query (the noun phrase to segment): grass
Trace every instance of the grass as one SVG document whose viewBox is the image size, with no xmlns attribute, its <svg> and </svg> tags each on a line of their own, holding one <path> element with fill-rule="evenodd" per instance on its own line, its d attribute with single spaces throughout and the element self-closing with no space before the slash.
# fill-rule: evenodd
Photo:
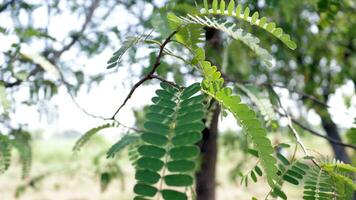
<svg viewBox="0 0 356 200">
<path fill-rule="evenodd" d="M 25 200 L 111 200 L 115 199 L 124 200 L 132 199 L 133 195 L 132 188 L 135 182 L 133 178 L 133 169 L 125 155 L 120 156 L 118 163 L 124 175 L 123 180 L 117 179 L 110 184 L 105 192 L 102 192 L 100 188 L 100 180 L 97 171 L 103 169 L 101 165 L 98 166 L 94 164 L 93 158 L 99 154 L 109 148 L 110 144 L 102 139 L 96 138 L 87 145 L 77 155 L 73 154 L 72 149 L 75 141 L 71 140 L 62 140 L 36 141 L 33 143 L 34 159 L 30 178 L 42 175 L 45 177 L 33 187 L 27 187 L 18 199 Z M 249 187 L 240 186 L 240 178 L 236 181 L 232 181 L 231 169 L 239 162 L 245 163 L 244 157 L 237 149 L 233 150 L 229 150 L 225 147 L 219 150 L 219 161 L 217 171 L 217 191 L 218 199 L 227 200 L 249 200 L 253 195 L 263 200 L 269 189 L 263 180 L 256 183 L 250 182 Z M 11 168 L 4 174 L 0 176 L 0 200 L 11 200 L 15 199 L 16 189 L 20 186 L 29 182 L 30 179 L 21 180 L 21 167 L 17 159 L 13 158 Z M 287 184 L 283 187 L 287 192 L 291 200 L 296 200 L 301 199 L 302 187 L 296 188 Z M 318 149 L 319 152 L 329 151 L 328 147 L 323 141 L 319 142 L 308 140 L 307 146 L 324 146 L 325 150 Z M 241 169 L 242 173 L 246 173 L 254 163 L 247 162 Z M 108 161 L 105 159 L 101 159 L 102 164 Z"/>
</svg>

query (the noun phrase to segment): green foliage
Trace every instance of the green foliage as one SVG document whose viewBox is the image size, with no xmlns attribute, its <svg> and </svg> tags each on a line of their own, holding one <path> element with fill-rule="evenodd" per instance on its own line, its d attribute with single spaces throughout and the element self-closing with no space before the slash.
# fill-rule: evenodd
<svg viewBox="0 0 356 200">
<path fill-rule="evenodd" d="M 112 146 L 110 148 L 107 153 L 107 158 L 114 157 L 115 157 L 115 155 L 126 147 L 138 141 L 139 139 L 139 135 L 131 134 L 127 133 L 129 134 L 126 134 L 118 141 Z"/>
<path fill-rule="evenodd" d="M 11 161 L 11 146 L 8 138 L 7 137 L 7 136 L 0 134 L 0 174 L 5 172 L 7 170 L 10 165 Z"/>
<path fill-rule="evenodd" d="M 25 178 L 29 176 L 32 164 L 32 149 L 30 144 L 31 138 L 31 136 L 29 132 L 18 129 L 20 130 L 15 130 L 11 132 L 11 135 L 15 138 L 11 140 L 10 139 L 11 146 L 13 146 L 18 151 L 20 159 L 22 166 L 22 178 Z"/>
<path fill-rule="evenodd" d="M 32 149 L 30 144 L 31 138 L 30 133 L 26 131 L 19 129 L 15 130 L 14 130 L 8 135 L 4 135 L 0 134 L 0 174 L 5 172 L 9 167 L 11 163 L 11 152 L 12 148 L 16 149 L 18 152 L 20 161 L 22 165 L 22 178 L 25 178 L 29 176 L 31 168 L 32 162 Z"/>
<path fill-rule="evenodd" d="M 301 159 L 297 159 L 293 158 L 290 160 L 280 153 L 278 152 L 280 148 L 284 148 L 285 146 L 283 143 L 277 146 L 276 156 L 278 159 L 278 179 L 275 186 L 272 189 L 269 194 L 275 197 L 278 197 L 282 199 L 288 199 L 288 195 L 281 189 L 285 181 L 293 185 L 300 185 L 304 183 L 303 199 L 309 200 L 336 199 L 351 200 L 353 194 L 356 189 L 356 185 L 353 180 L 355 179 L 356 168 L 348 164 L 344 164 L 339 162 L 327 163 L 320 163 L 320 165 L 310 164 L 306 162 L 312 158 L 306 156 Z M 248 173 L 253 181 L 257 183 L 257 174 L 262 176 L 262 173 L 257 169 L 258 165 L 256 165 Z M 247 186 L 249 177 L 245 175 L 242 180 Z M 259 158 L 259 154 L 252 149 L 252 154 Z"/>
<path fill-rule="evenodd" d="M 20 198 L 27 190 L 31 188 L 37 190 L 39 189 L 39 185 L 40 185 L 42 181 L 50 175 L 50 173 L 44 173 L 33 177 L 29 179 L 24 183 L 16 187 L 15 193 L 15 197 L 18 198 Z"/>
<path fill-rule="evenodd" d="M 207 15 L 209 14 L 216 15 L 231 16 L 244 21 L 248 22 L 252 25 L 254 25 L 266 30 L 268 32 L 272 34 L 280 40 L 291 49 L 295 50 L 297 46 L 296 43 L 291 40 L 289 35 L 284 33 L 283 29 L 278 27 L 276 27 L 276 24 L 272 22 L 267 22 L 267 18 L 265 17 L 259 18 L 259 12 L 254 12 L 251 16 L 250 14 L 250 10 L 247 6 L 243 12 L 241 12 L 242 8 L 241 4 L 237 5 L 235 9 L 235 5 L 234 0 L 230 1 L 227 11 L 225 8 L 225 2 L 224 0 L 220 1 L 220 4 L 218 2 L 218 0 L 214 0 L 212 4 L 212 8 L 209 8 L 209 7 L 206 2 L 204 8 L 200 10 L 202 15 Z M 217 9 L 218 5 L 221 5 L 220 6 L 220 9 Z"/>
<path fill-rule="evenodd" d="M 233 38 L 241 41 L 257 54 L 262 60 L 265 65 L 271 67 L 272 65 L 272 60 L 273 58 L 266 49 L 263 48 L 259 46 L 260 40 L 254 36 L 250 33 L 246 32 L 242 29 L 240 28 L 236 28 L 236 25 L 227 21 L 228 20 L 224 20 L 213 18 L 209 18 L 206 16 L 201 17 L 197 15 L 196 16 L 188 14 L 186 17 L 179 17 L 175 18 L 176 22 L 178 23 L 178 22 L 182 24 L 197 24 L 203 26 L 214 28 L 222 31 L 226 33 Z"/>
<path fill-rule="evenodd" d="M 94 157 L 93 162 L 93 163 L 96 168 L 96 177 L 97 175 L 100 181 L 100 186 L 101 192 L 105 192 L 110 184 L 115 180 L 120 180 L 122 188 L 123 189 L 124 189 L 125 181 L 125 176 L 123 171 L 119 164 L 117 159 L 105 159 L 105 151 L 100 153 Z"/>
<path fill-rule="evenodd" d="M 318 199 L 336 199 L 335 188 L 332 180 L 330 176 L 322 169 L 316 167 L 312 167 L 314 168 L 311 168 L 307 175 L 304 188 L 304 192 L 303 199 L 309 200 L 310 198 L 311 200 Z"/>
<path fill-rule="evenodd" d="M 250 179 L 256 183 L 259 177 L 265 174 L 272 189 L 271 194 L 287 200 L 287 195 L 281 190 L 284 182 L 299 186 L 305 179 L 304 199 L 350 199 L 355 189 L 355 168 L 349 165 L 338 163 L 314 165 L 294 157 L 290 160 L 273 149 L 264 124 L 259 121 L 256 113 L 240 100 L 239 96 L 233 95 L 231 89 L 224 86 L 224 81 L 216 67 L 205 61 L 205 52 L 199 47 L 203 39 L 205 27 L 217 29 L 242 42 L 255 52 L 266 66 L 271 66 L 273 58 L 269 52 L 260 46 L 260 41 L 266 40 L 264 33 L 258 38 L 245 30 L 237 27 L 231 20 L 235 18 L 261 28 L 272 34 L 291 49 L 298 47 L 283 30 L 256 12 L 252 13 L 248 7 L 244 9 L 233 0 L 227 4 L 224 0 L 213 0 L 211 6 L 204 0 L 204 7 L 199 14 L 190 11 L 189 6 L 174 2 L 169 2 L 182 11 L 190 14 L 177 16 L 173 14 L 167 15 L 171 29 L 178 32 L 174 39 L 189 49 L 195 55 L 190 64 L 198 66 L 205 78 L 201 84 L 195 84 L 183 90 L 164 84 L 156 91 L 157 96 L 152 99 L 153 104 L 146 115 L 145 131 L 142 135 L 126 134 L 107 151 L 107 157 L 113 157 L 124 148 L 129 147 L 129 157 L 136 169 L 135 177 L 138 182 L 134 189 L 138 199 L 154 196 L 159 196 L 165 199 L 187 199 L 187 188 L 193 184 L 193 173 L 196 168 L 195 158 L 199 155 L 199 150 L 195 145 L 201 138 L 201 131 L 204 126 L 202 119 L 206 110 L 202 102 L 205 97 L 201 95 L 193 96 L 201 89 L 233 114 L 253 143 L 255 149 L 249 149 L 249 152 L 259 159 L 244 179 L 245 183 Z M 239 65 L 237 72 L 230 75 L 239 75 L 239 82 L 247 78 L 284 81 L 292 86 L 306 85 L 307 93 L 321 93 L 316 91 L 325 91 L 324 84 L 332 92 L 338 84 L 345 84 L 345 74 L 353 80 L 354 70 L 342 66 L 352 66 L 354 58 L 353 53 L 354 49 L 352 29 L 354 23 L 348 26 L 342 21 L 355 21 L 346 11 L 336 16 L 343 4 L 332 0 L 324 1 L 318 0 L 316 12 L 308 3 L 305 10 L 298 9 L 305 1 L 282 2 L 284 1 L 266 1 L 266 5 L 279 4 L 280 8 L 273 10 L 281 20 L 281 24 L 288 28 L 294 28 L 294 32 L 301 41 L 303 48 L 291 56 L 289 51 L 280 51 L 279 44 L 274 44 L 277 50 L 272 52 L 278 58 L 279 70 L 271 75 L 260 71 L 259 67 L 253 68 L 254 64 L 248 65 L 254 73 L 239 73 L 247 67 Z M 39 93 L 39 88 L 43 88 L 46 97 L 50 97 L 57 93 L 57 86 L 55 82 L 40 79 L 44 75 L 35 71 L 30 79 L 30 73 L 12 70 L 14 66 L 25 64 L 38 65 L 46 71 L 56 71 L 55 65 L 59 58 L 48 59 L 57 54 L 57 50 L 45 49 L 32 58 L 18 49 L 14 55 L 3 53 L 7 57 L 0 83 L 0 98 L 3 111 L 8 111 L 11 105 L 5 90 L 5 85 L 11 85 L 13 79 L 29 83 L 31 97 Z M 19 151 L 24 177 L 29 174 L 31 162 L 30 138 L 24 131 L 18 131 L 9 137 L 0 135 L 0 172 L 6 170 L 10 164 L 11 148 L 15 146 Z M 274 113 L 270 101 L 246 87 L 237 85 L 256 106 L 268 124 L 275 120 Z M 140 41 L 162 45 L 158 40 L 147 40 L 147 34 L 136 37 L 128 38 L 109 60 L 107 68 L 119 66 L 125 53 Z M 138 26 L 147 28 L 147 21 L 158 31 L 158 38 L 168 34 L 167 19 L 163 10 L 169 6 L 158 10 L 153 3 L 153 15 Z M 98 172 L 102 190 L 106 189 L 109 183 L 115 178 L 124 177 L 118 165 L 113 163 L 114 159 L 110 159 L 108 165 L 104 165 Z M 30 41 L 32 37 L 45 38 L 49 48 L 55 39 L 42 30 L 31 27 L 25 28 L 14 28 L 22 41 Z M 84 26 L 81 33 L 72 33 L 73 44 L 78 40 L 80 49 L 92 56 L 99 48 L 98 43 L 91 43 L 84 33 L 85 26 L 92 28 L 99 23 Z M 91 129 L 78 140 L 73 149 L 78 152 L 94 134 L 100 131 L 118 125 L 114 123 L 104 125 Z M 224 73 L 236 72 L 237 64 L 242 63 L 244 52 L 239 52 L 240 57 L 227 56 L 223 69 Z M 318 23 L 307 17 L 299 17 L 288 26 L 291 10 L 285 8 L 291 4 L 296 13 L 316 14 L 321 18 Z M 325 14 L 338 19 L 338 24 L 326 31 L 320 30 L 325 24 Z M 97 40 L 106 47 L 109 40 L 104 31 L 96 32 Z M 159 76 L 161 70 L 165 70 L 163 74 L 168 74 L 170 61 L 162 60 L 160 68 L 156 71 Z M 186 60 L 175 52 L 165 47 L 163 54 Z M 350 129 L 346 134 L 350 143 L 355 143 L 355 129 Z M 336 61 L 336 73 L 324 66 L 318 67 L 325 59 L 328 66 Z M 80 71 L 74 73 L 79 85 L 84 83 L 84 74 Z M 319 34 L 304 32 L 312 28 L 317 24 Z M 150 71 L 156 60 L 155 54 L 151 53 L 149 58 L 151 66 Z M 267 6 L 253 6 L 263 13 L 268 12 Z M 285 75 L 292 72 L 297 78 L 290 81 L 291 77 Z M 22 55 L 20 61 L 16 61 L 16 55 L 19 51 Z M 226 48 L 226 55 L 237 53 Z M 219 61 L 218 57 L 208 57 L 214 62 Z M 174 76 L 181 70 L 178 66 L 174 71 Z M 129 8 L 135 1 L 130 1 L 125 7 Z M 14 49 L 20 46 L 20 43 L 13 45 Z M 231 64 L 231 60 L 237 60 L 240 62 Z M 309 81 L 298 85 L 300 80 Z M 195 75 L 193 70 L 187 74 Z M 248 4 L 257 4 L 255 0 Z M 220 17 L 229 17 L 226 21 Z M 116 35 L 119 30 L 113 29 Z M 298 66 L 298 69 L 293 68 L 294 64 Z M 11 7 L 16 8 L 16 2 Z M 326 100 L 329 94 L 324 95 Z M 229 47 L 235 44 L 229 43 Z M 329 46 L 320 45 L 325 43 Z M 32 11 L 34 7 L 27 10 Z M 246 150 L 248 145 L 246 140 Z"/>
<path fill-rule="evenodd" d="M 273 106 L 269 98 L 261 92 L 255 90 L 255 88 L 249 88 L 244 86 L 244 85 L 236 83 L 235 85 L 247 95 L 250 99 L 256 106 L 260 112 L 267 124 L 268 125 L 276 126 L 277 122 L 276 121 L 277 119 L 275 113 L 273 109 Z"/>
<path fill-rule="evenodd" d="M 11 105 L 11 102 L 8 100 L 7 95 L 6 93 L 4 84 L 1 81 L 0 83 L 0 103 L 1 101 L 0 105 L 2 106 L 3 112 L 7 112 Z"/>
<path fill-rule="evenodd" d="M 239 96 L 233 95 L 231 89 L 223 86 L 224 80 L 221 76 L 221 73 L 217 71 L 216 66 L 211 66 L 211 63 L 207 61 L 201 61 L 201 66 L 203 71 L 204 79 L 202 83 L 202 90 L 207 94 L 212 97 L 216 100 L 224 107 L 230 111 L 235 117 L 239 124 L 243 127 L 245 131 L 250 137 L 253 142 L 261 160 L 262 165 L 266 174 L 269 185 L 273 187 L 277 178 L 277 173 L 276 160 L 273 156 L 274 151 L 270 141 L 267 137 L 267 131 L 260 121 L 256 117 L 255 112 L 249 108 L 246 104 L 242 103 Z"/>
<path fill-rule="evenodd" d="M 144 125 L 145 130 L 141 137 L 142 143 L 137 150 L 139 157 L 135 164 L 136 168 L 136 173 L 135 177 L 138 182 L 134 187 L 134 191 L 138 196 L 134 199 L 144 199 L 147 197 L 153 197 L 157 195 L 161 195 L 163 199 L 170 200 L 172 199 L 181 200 L 189 199 L 182 188 L 187 188 L 193 184 L 193 174 L 196 167 L 195 158 L 199 155 L 199 150 L 195 145 L 202 137 L 201 132 L 204 127 L 202 120 L 204 114 L 203 95 L 195 95 L 200 89 L 200 84 L 196 83 L 182 90 L 176 88 L 162 82 L 160 89 L 155 92 L 157 96 L 152 98 L 153 105 L 149 107 L 149 111 L 146 115 L 146 121 Z M 169 188 L 162 187 L 164 183 Z M 175 189 L 170 188 L 175 186 Z"/>
<path fill-rule="evenodd" d="M 273 189 L 272 194 L 274 196 L 278 196 L 283 199 L 287 199 L 287 196 L 280 188 L 283 184 L 284 181 L 294 185 L 298 185 L 302 182 L 304 177 L 307 173 L 309 169 L 309 166 L 303 163 L 303 160 L 293 159 L 295 160 L 290 161 L 280 153 L 276 153 L 277 157 L 279 161 L 278 167 L 279 169 L 279 174 L 278 172 L 279 177 L 278 186 Z"/>
<path fill-rule="evenodd" d="M 356 144 L 356 128 L 349 128 L 351 129 L 347 130 L 346 135 L 347 138 L 349 143 L 352 144 Z"/>
<path fill-rule="evenodd" d="M 141 35 L 134 37 L 129 37 L 124 40 L 121 47 L 116 51 L 114 52 L 112 56 L 107 62 L 107 69 L 113 68 L 118 66 L 121 62 L 121 61 L 122 56 L 126 53 L 127 50 L 141 41 L 146 39 L 149 35 L 141 34 L 143 35 Z"/>
<path fill-rule="evenodd" d="M 199 24 L 188 24 L 184 26 L 182 26 L 181 20 L 177 16 L 172 13 L 168 13 L 167 17 L 169 21 L 168 21 L 171 28 L 171 29 L 175 30 L 179 30 L 177 34 L 176 33 L 175 38 L 177 41 L 195 49 L 199 46 L 197 45 L 201 43 L 204 41 L 204 34 L 203 30 Z"/>
<path fill-rule="evenodd" d="M 322 165 L 322 169 L 327 173 L 331 180 L 329 184 L 332 184 L 334 187 L 334 192 L 336 195 L 336 199 L 344 199 L 348 200 L 352 199 L 353 195 L 356 190 L 356 185 L 355 181 L 356 175 L 356 168 L 348 164 L 344 164 L 339 162 L 335 162 L 331 163 L 326 163 Z"/>
<path fill-rule="evenodd" d="M 97 127 L 93 128 L 89 130 L 80 137 L 76 142 L 73 148 L 73 151 L 77 152 L 81 150 L 81 149 L 91 138 L 93 136 L 99 132 L 100 131 L 104 129 L 115 127 L 119 126 L 118 125 L 118 124 L 114 122 L 112 123 L 107 123 Z"/>
</svg>

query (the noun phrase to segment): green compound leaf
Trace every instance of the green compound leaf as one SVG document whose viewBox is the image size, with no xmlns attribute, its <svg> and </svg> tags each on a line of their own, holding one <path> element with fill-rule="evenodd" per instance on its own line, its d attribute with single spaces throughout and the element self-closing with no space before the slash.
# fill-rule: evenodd
<svg viewBox="0 0 356 200">
<path fill-rule="evenodd" d="M 241 11 L 243 10 L 241 4 L 238 4 L 235 10 L 235 12 L 233 12 L 235 5 L 234 0 L 231 0 L 227 9 L 226 11 L 225 8 L 225 1 L 221 1 L 219 5 L 219 1 L 214 1 L 211 8 L 210 9 L 208 4 L 205 4 L 205 8 L 200 11 L 201 15 L 205 16 L 210 15 L 235 16 L 237 20 L 238 19 L 243 20 L 250 23 L 252 25 L 254 25 L 261 28 L 265 30 L 273 35 L 281 41 L 292 50 L 296 49 L 297 47 L 296 43 L 291 40 L 289 35 L 284 33 L 284 32 L 280 27 L 276 27 L 276 24 L 272 22 L 268 23 L 267 18 L 263 17 L 259 19 L 259 12 L 254 12 L 251 17 L 250 14 L 250 10 L 247 6 L 245 9 L 242 14 Z M 224 8 L 224 10 L 217 10 L 217 6 L 218 8 L 220 4 L 220 8 Z"/>
<path fill-rule="evenodd" d="M 273 156 L 274 150 L 272 146 L 271 142 L 267 137 L 267 131 L 260 121 L 256 117 L 256 115 L 253 110 L 249 108 L 246 104 L 243 104 L 238 96 L 232 95 L 232 89 L 222 86 L 224 81 L 221 77 L 221 73 L 216 70 L 218 69 L 214 66 L 211 66 L 210 62 L 203 61 L 201 66 L 203 71 L 204 79 L 202 83 L 202 90 L 207 94 L 215 99 L 223 106 L 231 112 L 235 117 L 238 122 L 244 129 L 246 133 L 250 136 L 251 140 L 254 144 L 261 162 L 261 164 L 266 174 L 269 185 L 273 188 L 278 178 L 277 174 L 278 170 L 276 166 L 276 160 Z"/>
<path fill-rule="evenodd" d="M 9 167 L 11 163 L 11 151 L 12 147 L 9 140 L 7 136 L 0 134 L 0 174 L 4 173 Z"/>
<path fill-rule="evenodd" d="M 73 151 L 76 152 L 80 151 L 83 146 L 96 134 L 100 131 L 104 129 L 115 127 L 119 126 L 118 125 L 117 123 L 107 123 L 102 125 L 91 129 L 85 133 L 78 139 L 73 148 Z"/>
<path fill-rule="evenodd" d="M 161 195 L 163 199 L 188 199 L 184 192 L 185 187 L 193 185 L 193 175 L 196 167 L 195 163 L 199 153 L 199 148 L 194 144 L 201 140 L 202 136 L 201 132 L 205 126 L 202 122 L 204 115 L 204 104 L 203 106 L 204 95 L 195 95 L 201 89 L 199 83 L 193 84 L 184 89 L 178 89 L 168 84 L 162 83 L 160 89 L 156 91 L 156 96 L 151 99 L 154 105 L 150 106 L 146 115 L 144 126 L 144 131 L 140 137 L 142 143 L 137 148 L 138 158 L 135 162 L 136 169 L 136 173 L 135 177 L 137 181 L 134 191 L 138 196 L 134 199 L 143 199 L 154 196 Z M 174 185 L 175 189 L 156 188 L 160 186 L 165 187 Z M 166 172 L 161 177 L 161 171 Z"/>
<path fill-rule="evenodd" d="M 143 34 L 135 37 L 129 37 L 125 40 L 123 41 L 122 45 L 118 50 L 114 52 L 112 56 L 107 62 L 107 69 L 113 68 L 119 66 L 121 62 L 122 56 L 132 47 L 143 40 L 148 39 L 146 38 L 150 35 Z"/>
<path fill-rule="evenodd" d="M 128 146 L 134 143 L 139 140 L 139 136 L 138 135 L 130 134 L 125 134 L 123 137 L 112 146 L 110 148 L 107 153 L 107 158 L 114 157 L 115 157 L 116 154 Z"/>
<path fill-rule="evenodd" d="M 242 42 L 246 45 L 253 51 L 255 52 L 266 66 L 272 67 L 272 62 L 273 58 L 271 54 L 265 49 L 260 46 L 260 40 L 252 34 L 247 32 L 240 28 L 237 28 L 235 24 L 233 24 L 227 20 L 212 18 L 205 16 L 192 15 L 188 14 L 187 16 L 183 17 L 178 17 L 181 24 L 192 24 L 201 25 L 201 27 L 209 27 L 214 28 L 226 33 L 233 38 Z"/>
</svg>

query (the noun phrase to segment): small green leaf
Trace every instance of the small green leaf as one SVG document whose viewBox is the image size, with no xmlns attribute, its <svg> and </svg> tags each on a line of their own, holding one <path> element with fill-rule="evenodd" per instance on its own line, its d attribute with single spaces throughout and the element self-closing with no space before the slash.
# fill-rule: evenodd
<svg viewBox="0 0 356 200">
<path fill-rule="evenodd" d="M 285 43 L 290 49 L 295 50 L 297 47 L 296 43 L 290 40 L 288 41 L 285 42 Z"/>
<path fill-rule="evenodd" d="M 225 1 L 226 0 L 221 0 L 220 5 L 220 13 L 223 14 L 224 14 L 225 10 L 225 4 L 226 6 Z"/>
<path fill-rule="evenodd" d="M 189 124 L 185 124 L 177 126 L 174 131 L 175 131 L 175 134 L 178 135 L 188 132 L 201 132 L 204 128 L 205 127 L 204 123 L 203 123 L 199 121 L 200 122 L 193 122 Z"/>
<path fill-rule="evenodd" d="M 164 146 L 166 145 L 168 141 L 167 137 L 166 137 L 162 135 L 148 132 L 141 134 L 141 139 L 146 142 L 150 144 L 160 146 Z"/>
<path fill-rule="evenodd" d="M 186 115 L 180 115 L 177 119 L 177 124 L 179 125 L 193 122 L 198 121 L 200 121 L 204 116 L 204 112 L 202 111 L 193 111 L 193 112 L 185 114 Z"/>
<path fill-rule="evenodd" d="M 189 132 L 187 133 L 178 135 L 174 137 L 173 136 L 172 142 L 174 146 L 182 146 L 194 144 L 201 140 L 202 138 L 202 134 L 199 132 Z"/>
<path fill-rule="evenodd" d="M 217 13 L 218 7 L 218 0 L 213 0 L 212 6 L 213 12 L 213 13 Z"/>
<path fill-rule="evenodd" d="M 174 160 L 176 161 L 171 161 L 167 163 L 167 167 L 170 172 L 182 172 L 193 171 L 195 167 L 195 166 L 194 162 L 186 160 Z"/>
<path fill-rule="evenodd" d="M 174 98 L 175 98 L 174 93 L 171 93 L 165 90 L 156 90 L 155 94 L 156 93 L 159 97 L 166 99 L 171 100 Z"/>
<path fill-rule="evenodd" d="M 283 34 L 283 30 L 280 28 L 275 28 L 272 33 L 277 37 L 279 37 Z"/>
<path fill-rule="evenodd" d="M 123 137 L 112 146 L 110 148 L 107 153 L 107 158 L 114 157 L 120 151 L 129 145 L 135 142 L 139 139 L 139 136 L 137 135 L 125 134 Z"/>
<path fill-rule="evenodd" d="M 302 175 L 297 172 L 292 170 L 288 170 L 287 173 L 289 175 L 298 179 L 302 179 L 304 177 Z"/>
<path fill-rule="evenodd" d="M 263 174 L 261 169 L 256 165 L 254 169 L 256 173 L 260 176 L 264 175 Z"/>
<path fill-rule="evenodd" d="M 284 180 L 292 184 L 297 185 L 299 184 L 298 180 L 288 175 L 284 175 L 283 177 L 283 181 Z"/>
<path fill-rule="evenodd" d="M 143 145 L 138 148 L 138 152 L 143 156 L 145 157 L 162 158 L 166 152 L 165 149 L 151 145 Z"/>
<path fill-rule="evenodd" d="M 261 27 L 264 27 L 265 23 L 266 25 L 267 19 L 266 17 L 262 17 L 260 20 L 258 25 Z"/>
<path fill-rule="evenodd" d="M 171 190 L 166 189 L 161 191 L 163 199 L 166 200 L 188 200 L 188 197 L 184 193 L 172 190 Z"/>
<path fill-rule="evenodd" d="M 244 19 L 247 20 L 249 16 L 250 11 L 249 7 L 246 7 L 245 11 L 244 12 Z"/>
<path fill-rule="evenodd" d="M 193 184 L 193 178 L 191 176 L 182 174 L 174 174 L 170 175 L 166 175 L 164 178 L 165 183 L 169 186 L 189 186 Z"/>
<path fill-rule="evenodd" d="M 251 23 L 254 24 L 255 24 L 255 23 L 259 16 L 259 13 L 258 12 L 254 12 L 254 13 L 251 18 Z"/>
<path fill-rule="evenodd" d="M 236 12 L 235 10 L 236 17 L 240 18 L 240 16 L 242 8 L 241 4 L 238 4 L 237 8 L 236 6 Z"/>
<path fill-rule="evenodd" d="M 149 121 L 145 123 L 144 126 L 146 130 L 151 131 L 155 133 L 163 135 L 167 135 L 169 131 L 169 127 L 166 125 L 155 122 L 153 122 Z"/>
<path fill-rule="evenodd" d="M 287 199 L 287 197 L 285 193 L 277 187 L 276 186 L 273 190 L 273 193 L 278 196 L 285 200 Z"/>
<path fill-rule="evenodd" d="M 182 146 L 180 147 L 172 148 L 169 152 L 170 157 L 174 160 L 185 159 L 193 158 L 197 156 L 198 156 L 199 152 L 199 148 L 195 146 Z"/>
<path fill-rule="evenodd" d="M 204 0 L 204 8 L 207 14 L 209 11 L 209 5 L 207 0 Z"/>
<path fill-rule="evenodd" d="M 283 148 L 288 148 L 291 146 L 289 144 L 285 143 L 280 143 L 276 146 Z"/>
<path fill-rule="evenodd" d="M 255 182 L 257 182 L 257 178 L 254 172 L 255 171 L 251 171 L 250 175 L 251 175 L 252 180 Z"/>
<path fill-rule="evenodd" d="M 189 98 L 195 94 L 199 91 L 200 91 L 200 83 L 196 83 L 189 86 L 190 87 L 185 88 L 181 95 L 181 99 L 184 100 Z"/>
<path fill-rule="evenodd" d="M 228 15 L 231 16 L 232 16 L 235 6 L 235 0 L 230 0 L 229 4 L 228 5 Z"/>
<path fill-rule="evenodd" d="M 141 157 L 137 162 L 137 165 L 139 168 L 146 169 L 153 171 L 158 171 L 162 168 L 164 164 L 161 160 L 154 158 L 145 157 Z"/>
<path fill-rule="evenodd" d="M 266 30 L 270 32 L 274 31 L 273 30 L 276 26 L 276 24 L 272 22 L 270 23 L 268 23 L 266 27 Z"/>
<path fill-rule="evenodd" d="M 257 150 L 252 149 L 248 149 L 247 152 L 252 155 L 258 158 L 259 157 L 258 152 Z"/>
<path fill-rule="evenodd" d="M 137 184 L 136 184 L 134 188 L 134 192 L 139 195 L 147 196 L 152 197 L 157 193 L 157 189 L 156 188 L 149 185 L 139 183 Z"/>
<path fill-rule="evenodd" d="M 135 179 L 143 183 L 149 184 L 151 185 L 157 183 L 159 181 L 160 175 L 156 172 L 155 172 L 148 170 L 138 170 L 135 175 Z"/>
<path fill-rule="evenodd" d="M 282 154 L 278 153 L 276 155 L 279 160 L 285 165 L 290 165 L 290 163 L 287 158 L 285 158 Z"/>
</svg>

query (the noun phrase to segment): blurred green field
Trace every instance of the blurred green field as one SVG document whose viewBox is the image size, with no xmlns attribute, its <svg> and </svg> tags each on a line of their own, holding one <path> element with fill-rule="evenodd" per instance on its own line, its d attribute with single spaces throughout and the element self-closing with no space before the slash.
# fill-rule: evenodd
<svg viewBox="0 0 356 200">
<path fill-rule="evenodd" d="M 93 163 L 93 158 L 98 155 L 102 155 L 101 164 L 104 165 L 108 160 L 105 159 L 103 152 L 110 147 L 110 143 L 102 138 L 96 137 L 85 146 L 77 155 L 73 154 L 72 150 L 75 140 L 64 139 L 50 140 L 36 140 L 33 144 L 33 152 L 34 158 L 30 178 L 21 181 L 21 165 L 15 157 L 12 161 L 12 165 L 6 173 L 0 176 L 0 200 L 11 200 L 15 199 L 16 190 L 19 190 L 20 186 L 27 184 L 24 191 L 21 192 L 18 199 L 25 200 L 114 200 L 112 199 L 127 200 L 132 199 L 133 193 L 131 189 L 134 183 L 133 174 L 133 170 L 127 158 L 124 151 L 118 160 L 118 163 L 124 175 L 110 183 L 105 193 L 100 190 L 100 178 L 97 172 L 101 168 Z M 256 184 L 251 181 L 247 188 L 239 184 L 240 178 L 235 182 L 231 181 L 231 177 L 230 170 L 239 162 L 244 162 L 242 153 L 236 148 L 229 149 L 229 145 L 225 146 L 219 151 L 217 199 L 226 200 L 249 200 L 253 195 L 263 200 L 268 191 L 268 189 L 262 180 Z M 301 199 L 302 188 L 291 187 L 287 183 L 284 187 L 291 200 L 296 200 Z M 325 155 L 329 154 L 329 148 L 324 141 L 317 142 L 306 139 L 308 147 L 314 146 L 321 153 Z M 43 179 L 37 182 L 32 187 L 28 180 L 43 175 Z M 247 165 L 241 170 L 247 173 L 249 169 Z"/>
</svg>

